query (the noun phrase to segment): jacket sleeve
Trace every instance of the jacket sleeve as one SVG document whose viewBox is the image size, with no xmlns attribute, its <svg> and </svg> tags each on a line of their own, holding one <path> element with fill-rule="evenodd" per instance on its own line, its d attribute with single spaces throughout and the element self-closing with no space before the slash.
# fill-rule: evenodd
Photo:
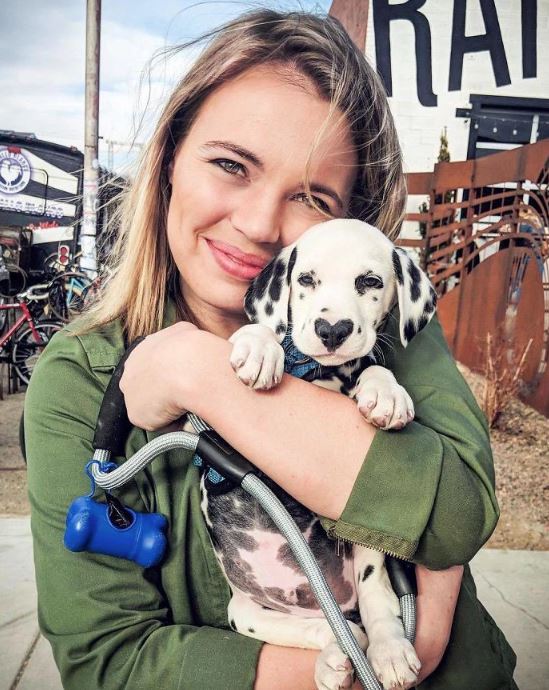
<svg viewBox="0 0 549 690">
<path fill-rule="evenodd" d="M 403 349 L 398 340 L 398 315 L 393 313 L 387 329 L 388 339 L 394 344 L 385 351 L 385 364 L 413 397 L 416 419 L 401 431 L 377 431 L 339 521 L 322 520 L 331 536 L 361 543 L 435 569 L 442 569 L 469 561 L 491 535 L 499 516 L 494 487 L 494 471 L 487 424 L 468 386 L 458 370 L 446 344 L 440 325 L 436 317 Z"/>
<path fill-rule="evenodd" d="M 253 687 L 260 642 L 225 629 L 193 625 L 192 619 L 182 624 L 173 624 L 169 604 L 161 586 L 162 572 L 158 569 L 145 570 L 129 561 L 88 553 L 71 553 L 63 547 L 66 512 L 72 499 L 89 492 L 89 481 L 84 473 L 85 464 L 93 454 L 91 443 L 100 404 L 109 376 L 99 377 L 91 367 L 79 339 L 62 332 L 53 339 L 37 364 L 27 394 L 25 412 L 29 493 L 31 506 L 40 629 L 52 646 L 65 688 L 148 689 L 190 687 L 207 690 Z M 145 510 L 138 489 L 125 495 L 125 502 L 137 510 Z"/>
</svg>

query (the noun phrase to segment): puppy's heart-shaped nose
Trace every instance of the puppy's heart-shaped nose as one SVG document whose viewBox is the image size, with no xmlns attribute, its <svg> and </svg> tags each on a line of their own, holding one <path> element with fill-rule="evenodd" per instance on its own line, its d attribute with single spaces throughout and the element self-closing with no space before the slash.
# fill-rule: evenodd
<svg viewBox="0 0 549 690">
<path fill-rule="evenodd" d="M 332 352 L 336 350 L 349 336 L 352 333 L 354 325 L 350 319 L 343 319 L 338 321 L 334 324 L 331 324 L 325 319 L 320 318 L 315 321 L 315 332 L 327 349 Z"/>
</svg>

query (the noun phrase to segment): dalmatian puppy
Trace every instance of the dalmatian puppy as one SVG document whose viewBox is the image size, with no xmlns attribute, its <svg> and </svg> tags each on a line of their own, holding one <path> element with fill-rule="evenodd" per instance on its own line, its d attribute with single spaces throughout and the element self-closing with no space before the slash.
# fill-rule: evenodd
<svg viewBox="0 0 549 690">
<path fill-rule="evenodd" d="M 289 340 L 301 358 L 312 360 L 313 366 L 304 378 L 354 398 L 365 418 L 382 429 L 400 429 L 414 417 L 413 402 L 390 371 L 375 363 L 377 332 L 397 300 L 400 312 L 400 337 L 404 347 L 428 322 L 435 311 L 436 295 L 427 278 L 402 249 L 398 249 L 376 228 L 358 220 L 331 220 L 312 227 L 295 243 L 283 249 L 251 284 L 245 299 L 245 311 L 252 322 L 232 334 L 231 364 L 242 383 L 261 391 L 277 385 L 282 377 Z M 202 508 L 218 559 L 233 592 L 228 611 L 231 627 L 238 632 L 276 645 L 321 649 L 314 676 L 318 688 L 329 690 L 351 687 L 353 674 L 350 662 L 338 646 L 307 581 L 283 537 L 257 502 L 239 487 L 229 492 L 221 491 L 202 474 Z M 359 545 L 337 544 L 326 537 L 318 517 L 269 480 L 265 480 L 295 519 L 308 542 L 346 618 L 384 688 L 395 688 L 414 683 L 421 665 L 413 647 L 405 638 L 397 598 L 392 589 L 384 564 L 384 554 Z"/>
</svg>

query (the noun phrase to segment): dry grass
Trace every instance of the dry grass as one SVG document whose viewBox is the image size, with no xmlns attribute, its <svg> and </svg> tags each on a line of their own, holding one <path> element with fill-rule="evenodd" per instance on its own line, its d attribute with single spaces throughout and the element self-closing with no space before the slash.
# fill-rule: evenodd
<svg viewBox="0 0 549 690">
<path fill-rule="evenodd" d="M 514 397 L 510 397 L 499 416 L 497 426 L 491 429 L 491 439 L 496 475 L 496 491 L 501 513 L 500 520 L 488 544 L 492 548 L 526 549 L 549 550 L 549 466 L 547 461 L 549 453 L 549 419 Z M 472 372 L 462 364 L 457 364 L 481 406 L 486 384 L 483 376 Z"/>
<path fill-rule="evenodd" d="M 486 416 L 490 428 L 497 427 L 502 414 L 509 406 L 511 400 L 517 397 L 523 384 L 522 378 L 528 353 L 532 343 L 532 338 L 518 355 L 512 343 L 499 334 L 494 335 L 489 332 L 486 337 L 485 358 L 484 385 L 481 406 Z"/>
</svg>

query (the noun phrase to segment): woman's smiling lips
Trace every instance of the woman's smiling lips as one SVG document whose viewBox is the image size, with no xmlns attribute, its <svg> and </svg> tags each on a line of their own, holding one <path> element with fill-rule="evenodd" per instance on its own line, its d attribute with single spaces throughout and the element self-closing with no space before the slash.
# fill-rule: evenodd
<svg viewBox="0 0 549 690">
<path fill-rule="evenodd" d="M 257 255 L 244 253 L 232 245 L 222 242 L 204 238 L 214 258 L 220 267 L 226 272 L 233 276 L 243 280 L 252 280 L 258 275 L 270 259 L 266 259 Z"/>
</svg>

